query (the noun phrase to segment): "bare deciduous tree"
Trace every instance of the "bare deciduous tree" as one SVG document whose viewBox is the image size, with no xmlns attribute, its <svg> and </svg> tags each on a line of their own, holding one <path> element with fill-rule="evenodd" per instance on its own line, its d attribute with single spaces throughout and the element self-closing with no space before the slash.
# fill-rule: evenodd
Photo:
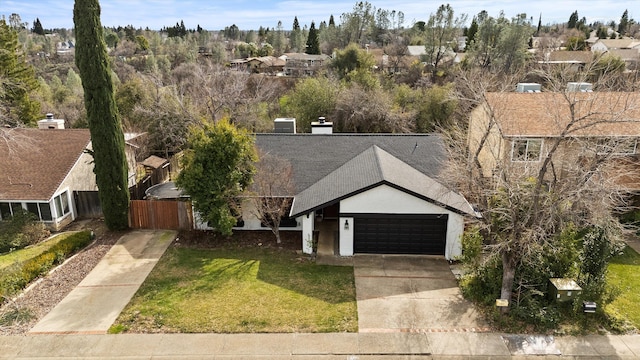
<svg viewBox="0 0 640 360">
<path fill-rule="evenodd" d="M 511 299 L 518 264 L 534 261 L 532 255 L 543 246 L 557 247 L 557 235 L 571 224 L 583 228 L 596 226 L 606 230 L 606 237 L 614 241 L 623 230 L 612 212 L 624 205 L 632 177 L 629 165 L 630 144 L 622 129 L 637 135 L 640 130 L 640 96 L 635 93 L 598 91 L 598 84 L 593 84 L 595 92 L 568 91 L 557 81 L 558 77 L 545 76 L 547 92 L 530 94 L 517 94 L 506 92 L 485 92 L 490 86 L 475 86 L 480 92 L 469 91 L 464 100 L 476 104 L 469 127 L 461 126 L 449 133 L 450 166 L 445 176 L 457 184 L 462 193 L 479 207 L 483 214 L 482 224 L 488 235 L 488 250 L 502 262 L 501 299 Z M 632 146 L 635 152 L 635 137 Z"/>
<path fill-rule="evenodd" d="M 256 165 L 256 172 L 251 190 L 251 206 L 253 215 L 257 217 L 261 222 L 269 227 L 275 236 L 278 244 L 281 243 L 280 232 L 280 227 L 283 217 L 287 216 L 291 205 L 295 189 L 291 164 L 285 159 L 272 154 L 259 151 L 259 160 Z"/>
</svg>

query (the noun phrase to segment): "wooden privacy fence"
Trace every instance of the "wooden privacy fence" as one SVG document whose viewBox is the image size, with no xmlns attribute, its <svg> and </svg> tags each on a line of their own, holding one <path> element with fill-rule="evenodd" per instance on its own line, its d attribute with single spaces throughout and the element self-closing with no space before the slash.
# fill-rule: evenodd
<svg viewBox="0 0 640 360">
<path fill-rule="evenodd" d="M 130 200 L 129 219 L 129 224 L 131 228 L 149 229 L 158 229 L 189 230 L 193 229 L 193 217 L 192 213 L 191 202 L 187 201 L 140 200 Z"/>
</svg>

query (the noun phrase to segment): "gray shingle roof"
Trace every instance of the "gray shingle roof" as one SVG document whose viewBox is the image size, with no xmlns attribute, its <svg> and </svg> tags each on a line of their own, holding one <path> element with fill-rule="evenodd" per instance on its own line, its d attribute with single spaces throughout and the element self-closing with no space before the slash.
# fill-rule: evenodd
<svg viewBox="0 0 640 360">
<path fill-rule="evenodd" d="M 319 181 L 295 196 L 290 216 L 295 217 L 326 206 L 340 200 L 383 184 L 389 185 L 434 203 L 438 205 L 463 214 L 476 215 L 467 201 L 460 195 L 450 190 L 430 177 L 403 162 L 377 146 L 373 145 Z"/>
<path fill-rule="evenodd" d="M 290 161 L 293 169 L 293 175 L 297 194 L 320 180 L 373 145 L 377 146 L 422 173 L 436 179 L 442 168 L 446 155 L 441 138 L 436 135 L 422 134 L 335 134 L 328 135 L 312 134 L 280 134 L 266 133 L 256 135 L 256 145 L 262 150 L 284 158 Z M 351 176 L 356 177 L 361 176 L 356 173 Z"/>
</svg>

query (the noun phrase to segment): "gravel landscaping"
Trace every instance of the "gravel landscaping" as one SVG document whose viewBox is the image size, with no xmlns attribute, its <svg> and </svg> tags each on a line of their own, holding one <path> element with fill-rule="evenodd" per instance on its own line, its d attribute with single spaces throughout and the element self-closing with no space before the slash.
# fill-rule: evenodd
<svg viewBox="0 0 640 360">
<path fill-rule="evenodd" d="M 4 322 L 0 323 L 0 335 L 19 335 L 27 332 L 43 317 L 52 309 L 87 275 L 118 240 L 123 233 L 105 231 L 104 225 L 101 221 L 93 220 L 91 221 L 78 221 L 66 229 L 70 231 L 86 229 L 93 229 L 96 235 L 96 240 L 86 248 L 50 272 L 47 276 L 36 281 L 19 296 L 8 301 L 0 310 L 0 319 L 10 317 L 18 318 L 9 325 Z"/>
</svg>

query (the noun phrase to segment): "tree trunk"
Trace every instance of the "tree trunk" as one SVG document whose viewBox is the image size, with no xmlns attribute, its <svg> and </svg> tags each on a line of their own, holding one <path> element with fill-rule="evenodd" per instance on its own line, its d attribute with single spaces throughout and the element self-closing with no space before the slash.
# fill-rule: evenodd
<svg viewBox="0 0 640 360">
<path fill-rule="evenodd" d="M 510 305 L 515 274 L 516 270 L 516 262 L 513 256 L 510 251 L 502 253 L 502 263 L 503 269 L 502 280 L 501 293 L 500 298 L 509 301 L 509 306 L 501 308 L 501 313 L 505 314 L 509 312 Z"/>
<path fill-rule="evenodd" d="M 273 231 L 276 237 L 276 241 L 278 245 L 279 244 L 281 243 L 281 239 L 279 231 L 279 227 L 275 227 L 274 226 Z"/>
</svg>

